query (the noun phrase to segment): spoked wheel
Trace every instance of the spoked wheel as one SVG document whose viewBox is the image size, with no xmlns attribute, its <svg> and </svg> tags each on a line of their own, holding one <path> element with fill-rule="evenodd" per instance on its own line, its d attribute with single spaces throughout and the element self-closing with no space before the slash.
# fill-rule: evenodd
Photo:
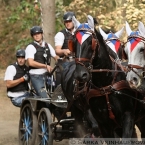
<svg viewBox="0 0 145 145">
<path fill-rule="evenodd" d="M 35 143 L 36 138 L 37 126 L 37 117 L 33 112 L 31 108 L 31 105 L 30 104 L 26 104 L 23 108 L 20 115 L 19 128 L 19 145 L 34 145 Z"/>
<path fill-rule="evenodd" d="M 49 109 L 45 108 L 42 108 L 39 113 L 38 118 L 38 130 L 37 141 L 37 145 L 53 145 L 53 138 L 52 131 L 50 127 L 50 125 L 52 122 L 52 117 L 50 112 Z"/>
</svg>

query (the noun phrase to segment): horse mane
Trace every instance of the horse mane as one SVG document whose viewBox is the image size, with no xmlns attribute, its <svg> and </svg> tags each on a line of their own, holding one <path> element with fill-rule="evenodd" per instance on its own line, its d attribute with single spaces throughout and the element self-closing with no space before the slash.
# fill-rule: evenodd
<svg viewBox="0 0 145 145">
<path fill-rule="evenodd" d="M 97 67 L 98 65 L 99 63 L 101 67 L 106 68 L 110 68 L 110 70 L 112 65 L 111 63 L 111 59 L 110 61 L 108 50 L 107 52 L 108 47 L 105 42 L 101 34 L 95 29 L 96 39 L 99 41 L 96 43 L 100 43 L 95 47 L 97 47 L 96 50 L 96 54 L 93 61 L 93 66 Z"/>
<path fill-rule="evenodd" d="M 97 44 L 96 48 L 95 56 L 92 62 L 93 68 L 96 69 L 110 69 L 111 71 L 112 67 L 112 62 L 109 56 L 109 54 L 107 50 L 107 46 L 108 47 L 105 42 L 101 34 L 95 29 L 96 38 L 98 42 L 97 41 L 98 45 Z M 113 78 L 112 77 L 112 73 L 110 72 L 102 72 L 98 73 L 98 71 L 96 75 L 96 73 L 92 73 L 92 78 L 93 78 L 92 80 L 95 85 L 99 87 L 109 85 L 111 82 Z"/>
</svg>

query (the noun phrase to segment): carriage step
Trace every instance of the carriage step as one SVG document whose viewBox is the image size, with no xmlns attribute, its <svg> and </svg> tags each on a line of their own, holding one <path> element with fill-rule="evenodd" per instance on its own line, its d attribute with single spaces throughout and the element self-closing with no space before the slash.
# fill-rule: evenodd
<svg viewBox="0 0 145 145">
<path fill-rule="evenodd" d="M 74 123 L 75 119 L 74 118 L 71 118 L 67 119 L 62 119 L 59 124 L 62 124 L 60 125 L 67 123 L 71 124 L 69 123 Z"/>
<path fill-rule="evenodd" d="M 76 120 L 74 118 L 70 118 L 68 119 L 64 119 L 60 120 L 60 123 L 58 124 L 62 124 L 60 125 L 67 123 L 72 123 Z M 58 123 L 56 122 L 54 122 L 49 125 L 52 127 L 56 124 Z"/>
</svg>

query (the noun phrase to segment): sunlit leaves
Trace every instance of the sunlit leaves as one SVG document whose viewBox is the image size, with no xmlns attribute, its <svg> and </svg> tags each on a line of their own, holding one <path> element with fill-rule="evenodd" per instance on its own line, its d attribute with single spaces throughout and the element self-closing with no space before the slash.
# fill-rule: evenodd
<svg viewBox="0 0 145 145">
<path fill-rule="evenodd" d="M 116 30 L 123 26 L 126 20 L 127 20 L 132 28 L 133 29 L 135 29 L 139 21 L 145 22 L 145 19 L 143 14 L 145 13 L 145 0 L 125 0 L 127 1 L 121 0 L 79 0 L 73 0 L 68 7 L 65 7 L 64 10 L 65 11 L 71 10 L 75 12 L 78 20 L 81 22 L 86 20 L 86 15 L 88 15 L 89 14 L 98 19 L 100 25 L 107 29 L 111 29 Z"/>
</svg>

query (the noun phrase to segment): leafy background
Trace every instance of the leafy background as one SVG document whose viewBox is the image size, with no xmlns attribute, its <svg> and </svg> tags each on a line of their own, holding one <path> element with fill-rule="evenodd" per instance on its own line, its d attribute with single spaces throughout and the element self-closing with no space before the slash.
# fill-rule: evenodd
<svg viewBox="0 0 145 145">
<path fill-rule="evenodd" d="M 55 16 L 56 22 L 56 33 L 64 27 L 62 17 L 65 11 L 74 11 L 78 20 L 81 22 L 86 22 L 86 16 L 89 14 L 96 18 L 98 22 L 97 29 L 99 25 L 106 31 L 110 31 L 115 32 L 121 29 L 124 25 L 127 20 L 133 30 L 136 30 L 138 25 L 138 21 L 142 21 L 145 25 L 145 19 L 144 15 L 145 11 L 145 0 L 89 0 L 55 0 L 55 8 L 56 12 Z M 0 10 L 0 64 L 0 68 L 5 68 L 8 64 L 13 62 L 15 58 L 15 50 L 17 49 L 26 47 L 32 40 L 29 34 L 29 29 L 34 25 L 41 25 L 40 4 L 38 0 L 38 6 L 34 5 L 34 0 L 0 0 L 1 5 Z M 126 41 L 126 35 L 124 31 L 123 41 Z"/>
</svg>

